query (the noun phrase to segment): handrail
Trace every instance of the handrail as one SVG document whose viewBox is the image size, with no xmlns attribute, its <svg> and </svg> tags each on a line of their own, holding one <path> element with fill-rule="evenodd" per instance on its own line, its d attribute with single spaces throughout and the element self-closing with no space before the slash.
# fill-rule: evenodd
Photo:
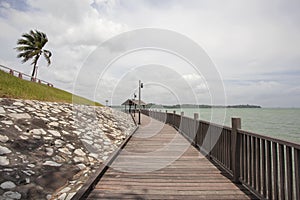
<svg viewBox="0 0 300 200">
<path fill-rule="evenodd" d="M 10 68 L 2 65 L 0 65 L 0 70 L 10 74 L 24 80 L 40 83 L 38 84 L 44 84 L 48 86 L 53 87 L 53 84 L 50 83 L 46 81 L 40 79 L 34 78 L 33 77 L 26 74 Z"/>
<path fill-rule="evenodd" d="M 286 141 L 254 133 L 242 130 L 239 118 L 232 118 L 232 128 L 197 119 L 193 119 L 185 116 L 174 113 L 160 112 L 157 111 L 143 110 L 142 113 L 165 123 L 172 125 L 194 145 L 208 154 L 207 156 L 215 161 L 231 174 L 233 181 L 244 185 L 256 195 L 263 199 L 300 199 L 300 144 Z M 207 137 L 211 140 L 217 140 L 213 147 L 203 143 Z"/>
</svg>

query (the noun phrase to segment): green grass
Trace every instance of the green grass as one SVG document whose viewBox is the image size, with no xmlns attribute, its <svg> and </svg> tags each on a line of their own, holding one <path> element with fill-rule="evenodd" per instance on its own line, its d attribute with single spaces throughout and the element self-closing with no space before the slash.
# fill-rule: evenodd
<svg viewBox="0 0 300 200">
<path fill-rule="evenodd" d="M 25 99 L 45 101 L 70 103 L 90 105 L 102 106 L 100 103 L 94 102 L 82 97 L 76 95 L 72 95 L 71 93 L 56 88 L 41 84 L 36 83 L 29 81 L 23 80 L 13 76 L 0 70 L 0 97 L 5 98 Z"/>
</svg>

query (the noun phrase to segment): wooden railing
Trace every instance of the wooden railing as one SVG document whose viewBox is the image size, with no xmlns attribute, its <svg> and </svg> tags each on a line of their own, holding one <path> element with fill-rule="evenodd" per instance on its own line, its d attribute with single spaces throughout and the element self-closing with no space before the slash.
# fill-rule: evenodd
<svg viewBox="0 0 300 200">
<path fill-rule="evenodd" d="M 0 70 L 1 70 L 12 75 L 24 80 L 35 82 L 42 84 L 49 85 L 47 86 L 53 87 L 53 84 L 50 83 L 46 81 L 39 79 L 33 77 L 18 71 L 12 69 L 2 65 L 0 65 Z"/>
<path fill-rule="evenodd" d="M 240 118 L 232 118 L 232 127 L 223 126 L 198 119 L 198 114 L 194 114 L 194 119 L 184 116 L 182 112 L 180 116 L 174 112 L 172 113 L 144 110 L 143 109 L 142 113 L 165 123 L 172 125 L 192 143 L 196 147 L 207 155 L 207 157 L 215 161 L 231 175 L 234 182 L 243 184 L 251 191 L 259 197 L 263 199 L 300 199 L 300 145 L 293 143 L 241 130 L 241 122 Z"/>
</svg>

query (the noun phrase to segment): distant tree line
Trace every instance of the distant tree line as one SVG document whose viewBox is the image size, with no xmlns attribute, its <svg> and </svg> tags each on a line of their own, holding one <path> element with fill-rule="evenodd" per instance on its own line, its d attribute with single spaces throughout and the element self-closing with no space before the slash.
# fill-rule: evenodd
<svg viewBox="0 0 300 200">
<path fill-rule="evenodd" d="M 219 105 L 207 105 L 203 104 L 199 105 L 193 104 L 185 104 L 167 105 L 161 105 L 153 103 L 150 103 L 146 105 L 146 108 L 159 108 L 172 109 L 189 108 L 261 108 L 261 106 L 255 105 L 244 104 L 238 105 L 221 106 Z"/>
</svg>

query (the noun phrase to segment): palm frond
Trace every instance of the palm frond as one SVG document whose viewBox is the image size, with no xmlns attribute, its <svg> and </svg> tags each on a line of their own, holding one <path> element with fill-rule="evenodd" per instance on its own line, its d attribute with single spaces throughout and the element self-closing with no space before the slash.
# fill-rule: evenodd
<svg viewBox="0 0 300 200">
<path fill-rule="evenodd" d="M 21 38 L 17 40 L 17 47 L 15 47 L 16 51 L 20 52 L 19 53 L 16 57 L 21 58 L 23 63 L 29 61 L 27 60 L 33 59 L 32 63 L 30 64 L 34 65 L 34 69 L 33 72 L 35 71 L 35 67 L 42 53 L 45 58 L 48 64 L 48 67 L 51 63 L 50 59 L 52 55 L 52 54 L 49 50 L 45 50 L 43 49 L 45 45 L 48 41 L 46 34 L 37 30 L 30 30 L 29 33 L 24 33 Z"/>
<path fill-rule="evenodd" d="M 50 59 L 52 55 L 52 53 L 48 50 L 44 50 L 43 53 L 44 56 L 47 61 L 49 67 L 50 63 L 51 65 L 51 60 Z"/>
</svg>

